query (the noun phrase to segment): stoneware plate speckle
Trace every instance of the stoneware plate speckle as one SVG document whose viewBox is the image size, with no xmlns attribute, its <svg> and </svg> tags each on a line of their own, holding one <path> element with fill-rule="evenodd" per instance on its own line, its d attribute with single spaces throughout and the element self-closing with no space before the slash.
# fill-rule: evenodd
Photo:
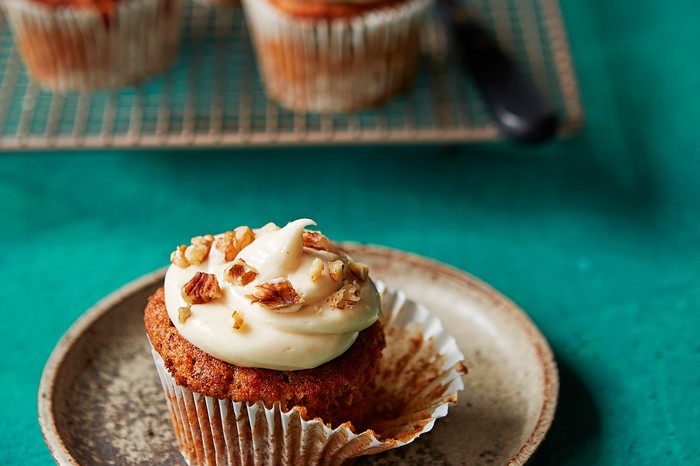
<svg viewBox="0 0 700 466">
<path fill-rule="evenodd" d="M 378 465 L 403 464 L 440 465 L 522 465 L 528 461 L 544 438 L 554 415 L 558 391 L 558 375 L 552 353 L 545 339 L 526 315 L 513 303 L 486 284 L 463 272 L 421 257 L 382 247 L 344 244 L 344 248 L 354 259 L 367 263 L 373 276 L 425 306 L 440 319 L 459 344 L 470 372 L 464 377 L 465 389 L 460 394 L 459 404 L 451 408 L 447 417 L 437 421 L 434 429 L 406 447 L 363 459 L 357 464 Z M 162 283 L 164 269 L 141 278 L 116 291 L 97 304 L 75 323 L 60 341 L 46 364 L 40 386 L 38 404 L 39 420 L 47 445 L 59 465 L 181 465 L 185 464 L 177 449 L 166 406 L 143 328 L 142 315 L 148 297 Z"/>
</svg>

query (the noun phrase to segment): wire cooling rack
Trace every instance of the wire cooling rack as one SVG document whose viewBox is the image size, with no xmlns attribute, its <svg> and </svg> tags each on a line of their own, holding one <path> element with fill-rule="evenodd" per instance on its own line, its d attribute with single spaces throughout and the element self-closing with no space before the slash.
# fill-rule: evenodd
<svg viewBox="0 0 700 466">
<path fill-rule="evenodd" d="M 180 58 L 168 72 L 137 87 L 115 92 L 77 93 L 60 94 L 43 91 L 27 77 L 4 17 L 0 14 L 0 150 L 55 148 L 218 146 L 402 142 L 464 142 L 497 140 L 498 132 L 477 92 L 461 71 L 450 49 L 444 30 L 433 17 L 427 22 L 422 38 L 423 61 L 413 90 L 376 110 L 347 114 L 305 114 L 288 111 L 267 99 L 261 84 L 243 13 L 239 8 L 215 8 L 188 4 L 184 17 L 184 36 Z M 581 126 L 583 119 L 578 90 L 558 0 L 469 0 L 473 12 L 489 28 L 561 112 L 561 136 L 572 134 Z"/>
</svg>

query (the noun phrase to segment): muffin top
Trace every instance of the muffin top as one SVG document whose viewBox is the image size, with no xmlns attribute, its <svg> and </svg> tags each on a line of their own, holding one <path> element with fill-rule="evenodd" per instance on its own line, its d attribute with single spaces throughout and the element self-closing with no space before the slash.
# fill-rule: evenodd
<svg viewBox="0 0 700 466">
<path fill-rule="evenodd" d="M 289 371 L 315 368 L 341 355 L 353 344 L 359 332 L 377 321 L 380 310 L 380 300 L 376 288 L 368 276 L 367 266 L 353 261 L 339 250 L 336 245 L 319 232 L 307 231 L 305 227 L 316 224 L 310 219 L 299 219 L 281 228 L 271 224 L 256 230 L 242 226 L 218 236 L 207 235 L 193 238 L 190 246 L 182 245 L 171 256 L 172 264 L 166 274 L 164 287 L 167 312 L 178 331 L 186 340 L 209 355 L 237 366 Z"/>
<path fill-rule="evenodd" d="M 93 9 L 105 14 L 111 14 L 115 12 L 116 4 L 117 4 L 124 0 L 32 0 L 32 2 L 55 8 L 67 6 L 88 9 Z"/>
<path fill-rule="evenodd" d="M 409 0 L 269 0 L 270 3 L 288 15 L 301 18 L 329 19 L 336 18 L 351 18 L 362 14 L 369 11 L 375 11 L 381 9 L 390 8 L 407 2 Z"/>
</svg>

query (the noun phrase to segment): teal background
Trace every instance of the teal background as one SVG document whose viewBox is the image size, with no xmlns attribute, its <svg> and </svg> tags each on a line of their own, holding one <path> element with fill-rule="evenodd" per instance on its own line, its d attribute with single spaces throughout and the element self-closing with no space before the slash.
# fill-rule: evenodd
<svg viewBox="0 0 700 466">
<path fill-rule="evenodd" d="M 700 452 L 700 141 L 699 4 L 693 0 L 618 2 L 595 0 L 563 4 L 587 117 L 586 127 L 577 137 L 538 148 L 521 148 L 508 145 L 353 147 L 213 151 L 4 153 L 0 157 L 0 387 L 0 465 L 44 465 L 52 463 L 36 421 L 36 396 L 42 367 L 60 336 L 93 303 L 130 280 L 166 264 L 170 249 L 198 233 L 221 231 L 240 224 L 258 225 L 309 216 L 332 238 L 380 244 L 421 254 L 471 272 L 522 305 L 550 341 L 559 362 L 562 380 L 559 412 L 535 465 L 699 464 Z"/>
</svg>

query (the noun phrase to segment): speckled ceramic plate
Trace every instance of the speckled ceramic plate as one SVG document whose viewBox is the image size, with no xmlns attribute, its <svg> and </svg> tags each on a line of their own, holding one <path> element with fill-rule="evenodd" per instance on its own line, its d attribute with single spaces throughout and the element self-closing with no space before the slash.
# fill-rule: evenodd
<svg viewBox="0 0 700 466">
<path fill-rule="evenodd" d="M 369 264 L 373 276 L 428 307 L 458 341 L 469 369 L 459 404 L 429 432 L 408 446 L 362 459 L 360 464 L 480 465 L 522 465 L 528 461 L 544 438 L 554 415 L 558 391 L 558 375 L 550 348 L 538 329 L 516 305 L 484 283 L 460 271 L 421 257 L 380 247 L 344 244 L 352 258 Z M 164 271 L 158 271 L 134 281 L 105 298 L 80 318 L 62 338 L 47 363 L 41 380 L 38 403 L 39 419 L 45 439 L 57 463 L 63 465 L 122 465 L 185 464 L 177 449 L 166 406 L 150 353 L 142 322 L 142 316 L 147 298 L 162 282 Z"/>
</svg>

